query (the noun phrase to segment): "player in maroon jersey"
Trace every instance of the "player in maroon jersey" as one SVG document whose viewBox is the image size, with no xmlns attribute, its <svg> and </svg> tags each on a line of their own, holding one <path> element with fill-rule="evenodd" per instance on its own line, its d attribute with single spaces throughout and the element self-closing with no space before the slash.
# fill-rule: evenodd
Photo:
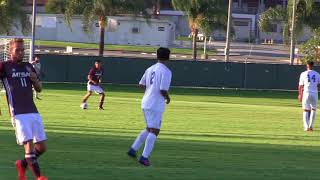
<svg viewBox="0 0 320 180">
<path fill-rule="evenodd" d="M 105 109 L 103 107 L 105 95 L 104 91 L 101 84 L 102 80 L 103 72 L 102 63 L 100 60 L 96 60 L 94 65 L 95 66 L 90 69 L 88 76 L 87 93 L 84 97 L 80 106 L 81 108 L 86 109 L 87 109 L 87 101 L 90 96 L 91 96 L 93 91 L 98 94 L 100 95 L 99 109 L 101 110 Z"/>
<path fill-rule="evenodd" d="M 16 167 L 18 171 L 18 180 L 26 180 L 25 173 L 28 167 L 37 179 L 35 180 L 47 180 L 47 178 L 41 175 L 38 160 L 39 156 L 47 150 L 45 142 L 47 139 L 41 117 L 37 109 L 33 100 L 33 93 L 32 88 L 39 92 L 42 90 L 42 86 L 33 67 L 30 63 L 22 61 L 24 56 L 24 44 L 23 39 L 18 38 L 11 40 L 9 46 L 10 60 L 0 63 L 0 77 L 2 80 L 6 93 L 10 113 L 13 126 L 16 132 L 17 143 L 24 146 L 25 154 L 24 159 L 16 161 Z"/>
</svg>

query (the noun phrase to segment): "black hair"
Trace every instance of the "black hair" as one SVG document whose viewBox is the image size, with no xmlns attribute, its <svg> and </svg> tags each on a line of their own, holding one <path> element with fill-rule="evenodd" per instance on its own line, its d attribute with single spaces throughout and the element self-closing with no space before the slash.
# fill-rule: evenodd
<svg viewBox="0 0 320 180">
<path fill-rule="evenodd" d="M 314 66 L 314 62 L 312 61 L 307 61 L 307 64 L 312 67 Z"/>
<path fill-rule="evenodd" d="M 102 63 L 102 61 L 98 59 L 94 61 L 96 62 L 94 63 Z"/>
<path fill-rule="evenodd" d="M 157 56 L 158 60 L 169 60 L 170 56 L 170 50 L 167 48 L 161 47 L 157 49 Z"/>
</svg>

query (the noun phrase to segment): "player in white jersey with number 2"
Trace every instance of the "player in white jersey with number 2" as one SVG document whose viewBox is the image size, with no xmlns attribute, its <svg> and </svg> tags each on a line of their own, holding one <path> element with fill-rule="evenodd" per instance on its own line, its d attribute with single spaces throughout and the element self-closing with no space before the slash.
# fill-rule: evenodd
<svg viewBox="0 0 320 180">
<path fill-rule="evenodd" d="M 306 67 L 307 65 L 307 70 L 301 73 L 299 81 L 299 94 L 298 98 L 301 103 L 302 101 L 303 117 L 303 122 L 304 130 L 307 131 L 313 131 L 313 126 L 316 114 L 316 112 L 318 101 L 318 86 L 320 83 L 320 77 L 319 73 L 313 70 L 313 65 L 315 64 L 311 61 L 308 61 Z"/>
<path fill-rule="evenodd" d="M 141 106 L 143 111 L 146 124 L 146 129 L 142 130 L 132 145 L 130 149 L 127 154 L 131 157 L 136 158 L 136 154 L 139 149 L 144 142 L 145 146 L 142 155 L 139 160 L 139 163 L 145 166 L 150 166 L 149 156 L 154 146 L 154 144 L 160 131 L 162 120 L 162 116 L 165 109 L 165 104 L 170 104 L 170 98 L 168 92 L 170 86 L 172 74 L 168 67 L 167 68 L 166 63 L 169 59 L 170 55 L 170 51 L 168 48 L 164 48 L 160 47 L 157 52 L 158 63 L 155 64 L 147 69 L 138 85 L 146 91 L 142 100 L 142 104 Z"/>
</svg>

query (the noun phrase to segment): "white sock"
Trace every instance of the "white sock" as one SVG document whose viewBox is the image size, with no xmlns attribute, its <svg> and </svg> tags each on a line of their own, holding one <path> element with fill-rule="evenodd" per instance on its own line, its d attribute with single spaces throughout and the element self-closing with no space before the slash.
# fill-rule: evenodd
<svg viewBox="0 0 320 180">
<path fill-rule="evenodd" d="M 148 158 L 153 149 L 155 141 L 156 141 L 157 137 L 154 133 L 149 133 L 149 134 L 146 140 L 144 150 L 142 154 L 143 157 Z"/>
<path fill-rule="evenodd" d="M 314 120 L 315 120 L 316 112 L 315 110 L 312 110 L 310 116 L 309 128 L 313 128 Z"/>
<path fill-rule="evenodd" d="M 146 129 L 144 130 L 142 130 L 135 140 L 131 147 L 133 149 L 136 151 L 139 149 L 146 139 L 149 133 Z"/>
<path fill-rule="evenodd" d="M 304 130 L 308 130 L 307 129 L 309 126 L 309 112 L 303 111 L 303 120 Z"/>
</svg>

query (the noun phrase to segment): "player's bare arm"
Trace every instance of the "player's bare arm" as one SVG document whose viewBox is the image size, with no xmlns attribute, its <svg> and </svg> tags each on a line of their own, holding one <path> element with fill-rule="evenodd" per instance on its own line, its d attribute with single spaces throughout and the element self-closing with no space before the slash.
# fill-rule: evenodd
<svg viewBox="0 0 320 180">
<path fill-rule="evenodd" d="M 298 98 L 299 102 L 302 102 L 303 95 L 303 91 L 304 87 L 303 85 L 299 85 L 298 90 L 298 94 L 299 92 Z"/>
<path fill-rule="evenodd" d="M 42 84 L 39 80 L 36 73 L 35 72 L 31 72 L 30 75 L 30 79 L 34 88 L 37 92 L 41 92 L 42 90 Z"/>
<path fill-rule="evenodd" d="M 94 79 L 93 81 L 92 75 L 88 75 L 88 78 L 89 82 L 90 82 L 94 84 L 98 84 L 98 81 L 97 83 Z"/>
<path fill-rule="evenodd" d="M 170 98 L 168 92 L 169 91 L 164 90 L 160 90 L 161 95 L 166 99 L 166 104 L 169 104 L 170 102 Z"/>
</svg>

